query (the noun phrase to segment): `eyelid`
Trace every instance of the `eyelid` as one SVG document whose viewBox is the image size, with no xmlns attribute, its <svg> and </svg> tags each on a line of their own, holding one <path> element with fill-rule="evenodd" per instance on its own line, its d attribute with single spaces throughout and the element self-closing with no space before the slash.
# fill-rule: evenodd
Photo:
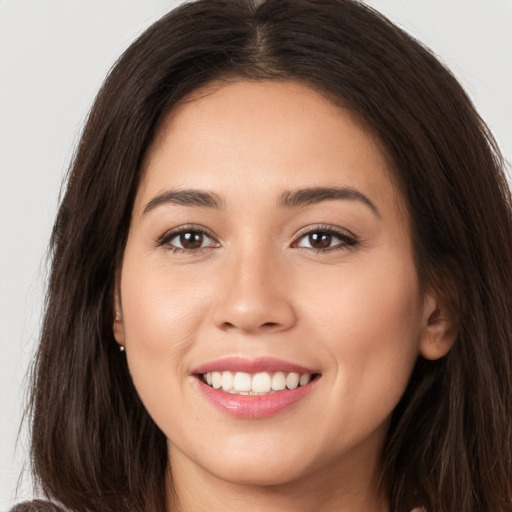
<svg viewBox="0 0 512 512">
<path fill-rule="evenodd" d="M 322 224 L 310 225 L 299 230 L 294 237 L 290 246 L 293 248 L 299 248 L 321 253 L 323 253 L 339 249 L 349 249 L 361 243 L 356 235 L 346 229 L 337 226 Z M 203 226 L 195 224 L 187 224 L 178 226 L 167 231 L 156 240 L 155 246 L 160 247 L 167 245 L 175 237 L 183 233 L 190 232 L 195 232 L 202 233 L 214 242 L 206 247 L 201 247 L 194 249 L 187 249 L 174 246 L 168 248 L 176 252 L 181 252 L 192 253 L 213 247 L 219 247 L 220 243 L 215 235 L 207 228 Z M 317 249 L 297 246 L 302 238 L 315 232 L 320 233 L 327 233 L 332 235 L 341 239 L 343 243 L 323 249 Z"/>
<path fill-rule="evenodd" d="M 353 233 L 346 229 L 337 226 L 322 224 L 317 225 L 311 225 L 301 229 L 295 236 L 291 245 L 293 247 L 309 250 L 322 253 L 338 249 L 349 249 L 359 244 L 360 242 L 359 238 Z M 340 244 L 324 249 L 319 249 L 299 247 L 298 244 L 302 238 L 316 232 L 327 233 L 335 236 L 341 239 L 344 243 L 340 245 Z"/>
<path fill-rule="evenodd" d="M 172 247 L 175 252 L 185 251 L 189 253 L 199 251 L 208 247 L 218 247 L 220 244 L 214 234 L 208 229 L 203 226 L 195 224 L 186 224 L 178 226 L 167 231 L 157 239 L 155 245 L 158 247 L 164 246 L 170 242 L 175 237 L 183 233 L 190 232 L 197 232 L 205 235 L 212 240 L 216 244 L 205 247 L 201 247 L 196 249 L 185 249 L 178 247 Z"/>
</svg>

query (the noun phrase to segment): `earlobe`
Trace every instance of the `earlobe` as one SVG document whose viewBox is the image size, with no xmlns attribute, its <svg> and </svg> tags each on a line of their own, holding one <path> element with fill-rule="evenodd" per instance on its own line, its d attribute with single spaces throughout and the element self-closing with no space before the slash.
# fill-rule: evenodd
<svg viewBox="0 0 512 512">
<path fill-rule="evenodd" d="M 424 325 L 419 348 L 420 355 L 429 360 L 436 360 L 446 355 L 452 347 L 456 339 L 458 333 L 456 313 L 448 304 L 443 301 L 437 300 L 432 297 L 427 297 L 425 304 L 425 316 Z"/>
<path fill-rule="evenodd" d="M 119 345 L 122 351 L 124 347 L 125 338 L 124 333 L 124 325 L 121 305 L 120 302 L 119 295 L 116 293 L 114 300 L 114 308 L 113 331 L 114 337 Z"/>
</svg>

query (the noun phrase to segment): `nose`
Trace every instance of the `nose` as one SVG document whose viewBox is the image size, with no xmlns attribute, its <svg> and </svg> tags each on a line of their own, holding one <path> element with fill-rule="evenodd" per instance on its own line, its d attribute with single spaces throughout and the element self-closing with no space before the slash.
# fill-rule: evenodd
<svg viewBox="0 0 512 512">
<path fill-rule="evenodd" d="M 259 251 L 254 251 L 249 255 L 238 255 L 225 262 L 225 268 L 222 273 L 222 281 L 214 309 L 214 323 L 223 330 L 236 330 L 246 333 L 273 333 L 288 330 L 296 323 L 296 313 L 293 303 L 293 295 L 287 275 L 285 262 L 279 262 L 267 252 Z"/>
</svg>

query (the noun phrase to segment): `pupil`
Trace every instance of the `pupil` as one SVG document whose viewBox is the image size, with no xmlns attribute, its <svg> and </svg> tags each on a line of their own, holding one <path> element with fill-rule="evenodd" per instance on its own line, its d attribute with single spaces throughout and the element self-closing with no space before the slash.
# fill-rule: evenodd
<svg viewBox="0 0 512 512">
<path fill-rule="evenodd" d="M 314 233 L 309 236 L 309 240 L 312 247 L 322 249 L 327 248 L 331 245 L 332 237 L 329 233 Z"/>
<path fill-rule="evenodd" d="M 187 249 L 196 249 L 202 246 L 203 238 L 203 234 L 196 232 L 188 232 L 180 234 L 180 242 L 183 247 Z"/>
</svg>

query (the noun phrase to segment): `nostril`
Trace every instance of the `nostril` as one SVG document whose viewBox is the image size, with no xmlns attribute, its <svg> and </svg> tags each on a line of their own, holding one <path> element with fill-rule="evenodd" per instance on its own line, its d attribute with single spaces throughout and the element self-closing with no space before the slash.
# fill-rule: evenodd
<svg viewBox="0 0 512 512">
<path fill-rule="evenodd" d="M 266 328 L 272 328 L 280 325 L 276 322 L 266 322 L 260 325 L 262 326 L 259 327 Z M 235 325 L 233 323 L 229 322 L 224 322 L 222 325 L 223 328 L 230 329 L 235 327 Z"/>
</svg>

